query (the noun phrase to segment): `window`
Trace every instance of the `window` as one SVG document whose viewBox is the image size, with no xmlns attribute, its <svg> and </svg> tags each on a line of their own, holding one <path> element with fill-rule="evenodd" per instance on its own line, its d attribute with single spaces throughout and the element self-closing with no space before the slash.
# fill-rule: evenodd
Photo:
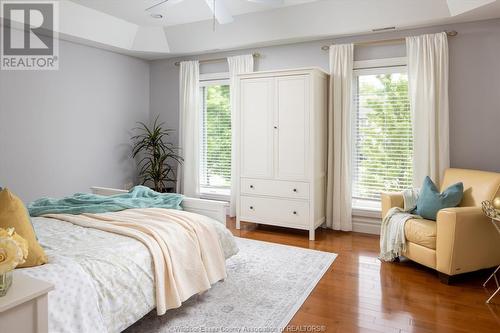
<svg viewBox="0 0 500 333">
<path fill-rule="evenodd" d="M 408 79 L 405 67 L 396 67 L 376 68 L 361 70 L 355 70 L 354 81 L 354 100 L 353 143 L 354 147 L 353 162 L 353 207 L 379 208 L 380 191 L 400 191 L 412 187 L 413 172 L 412 167 L 413 147 L 411 115 L 408 93 Z"/>
<path fill-rule="evenodd" d="M 207 197 L 224 198 L 230 195 L 231 177 L 231 120 L 230 97 L 230 88 L 228 80 L 208 80 L 200 82 L 200 94 L 201 98 L 200 109 L 200 172 L 200 191 L 201 195 Z"/>
</svg>

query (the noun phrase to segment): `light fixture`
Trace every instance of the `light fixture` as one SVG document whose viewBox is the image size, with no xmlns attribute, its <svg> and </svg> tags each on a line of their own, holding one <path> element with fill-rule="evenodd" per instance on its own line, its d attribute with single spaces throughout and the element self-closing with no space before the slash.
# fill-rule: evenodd
<svg viewBox="0 0 500 333">
<path fill-rule="evenodd" d="M 394 26 L 390 26 L 392 27 L 387 27 L 372 29 L 372 32 L 379 32 L 391 30 L 396 30 L 396 27 Z"/>
<path fill-rule="evenodd" d="M 151 17 L 157 19 L 162 19 L 163 17 L 163 15 L 158 13 L 154 13 L 150 14 Z"/>
</svg>

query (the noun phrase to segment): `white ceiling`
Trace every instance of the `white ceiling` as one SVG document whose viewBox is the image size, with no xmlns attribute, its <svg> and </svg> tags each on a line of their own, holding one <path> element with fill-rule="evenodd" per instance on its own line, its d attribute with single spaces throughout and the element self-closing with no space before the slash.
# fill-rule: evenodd
<svg viewBox="0 0 500 333">
<path fill-rule="evenodd" d="M 225 2 L 234 20 L 231 24 L 217 25 L 213 32 L 211 13 L 205 0 L 168 0 L 179 3 L 165 7 L 162 11 L 163 19 L 153 19 L 145 9 L 152 3 L 160 0 L 59 0 L 60 8 L 59 38 L 107 49 L 147 59 L 165 58 L 183 55 L 288 43 L 299 41 L 323 39 L 371 33 L 373 29 L 395 26 L 397 30 L 435 25 L 500 18 L 500 0 L 286 0 L 283 6 L 273 7 L 241 0 L 216 0 Z"/>
<path fill-rule="evenodd" d="M 486 5 L 495 2 L 495 0 L 447 0 L 448 5 L 449 9 L 451 15 L 454 16 L 464 13 Z"/>
<path fill-rule="evenodd" d="M 164 19 L 153 19 L 145 9 L 160 2 L 160 0 L 71 0 L 74 2 L 126 20 L 139 25 L 166 26 L 170 26 L 189 23 L 212 19 L 212 13 L 204 0 L 174 0 L 168 0 L 174 5 L 166 6 L 159 6 L 157 10 L 153 10 L 154 13 L 162 14 Z M 283 5 L 273 6 L 252 2 L 245 0 L 222 0 L 230 12 L 234 16 L 271 10 L 291 6 L 304 4 L 319 0 L 285 0 Z"/>
</svg>

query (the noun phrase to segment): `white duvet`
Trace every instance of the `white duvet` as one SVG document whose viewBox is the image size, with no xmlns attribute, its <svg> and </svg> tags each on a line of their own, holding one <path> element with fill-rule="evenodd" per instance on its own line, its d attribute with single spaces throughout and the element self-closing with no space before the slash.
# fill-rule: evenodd
<svg viewBox="0 0 500 333">
<path fill-rule="evenodd" d="M 44 248 L 49 258 L 49 263 L 38 267 L 22 269 L 22 273 L 53 283 L 56 289 L 49 293 L 49 332 L 59 333 L 70 332 L 92 333 L 105 332 L 120 332 L 155 308 L 155 294 L 153 276 L 153 265 L 149 251 L 142 243 L 134 239 L 94 229 L 80 227 L 63 221 L 39 217 L 32 220 L 39 242 Z M 226 259 L 238 252 L 237 246 L 231 233 L 221 223 L 210 219 L 218 234 Z"/>
</svg>

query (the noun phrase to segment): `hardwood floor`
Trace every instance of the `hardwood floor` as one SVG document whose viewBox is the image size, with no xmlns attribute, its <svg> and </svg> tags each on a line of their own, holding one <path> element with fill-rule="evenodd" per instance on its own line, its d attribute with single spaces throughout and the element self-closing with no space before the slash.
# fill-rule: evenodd
<svg viewBox="0 0 500 333">
<path fill-rule="evenodd" d="M 299 332 L 299 327 L 304 332 L 318 332 L 324 326 L 324 332 L 500 332 L 500 297 L 494 300 L 495 304 L 485 305 L 485 301 L 494 289 L 494 281 L 488 289 L 483 289 L 482 284 L 490 273 L 483 271 L 462 277 L 451 285 L 440 284 L 437 272 L 407 260 L 397 263 L 381 263 L 377 258 L 379 243 L 378 236 L 356 233 L 349 233 L 317 229 L 317 241 L 308 241 L 307 232 L 242 223 L 242 230 L 236 230 L 234 219 L 229 219 L 228 225 L 235 236 L 337 253 L 338 257 L 289 324 L 289 332 Z"/>
</svg>

